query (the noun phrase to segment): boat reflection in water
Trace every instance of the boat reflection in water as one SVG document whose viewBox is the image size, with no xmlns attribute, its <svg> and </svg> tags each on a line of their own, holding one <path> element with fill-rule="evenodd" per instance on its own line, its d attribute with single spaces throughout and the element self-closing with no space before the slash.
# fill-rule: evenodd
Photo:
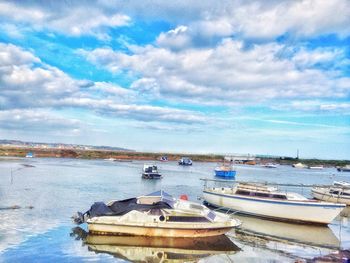
<svg viewBox="0 0 350 263">
<path fill-rule="evenodd" d="M 117 236 L 93 235 L 88 233 L 80 227 L 75 227 L 72 231 L 71 235 L 83 240 L 84 245 L 87 245 L 89 250 L 98 253 L 107 253 L 119 258 L 134 262 L 186 262 L 220 254 L 232 254 L 240 250 L 228 237 L 224 235 L 211 237 L 193 238 L 172 238 L 154 237 L 132 236 Z"/>
<path fill-rule="evenodd" d="M 254 235 L 269 240 L 289 242 L 294 244 L 296 243 L 308 246 L 311 246 L 323 248 L 338 249 L 340 245 L 340 241 L 329 227 L 325 226 L 309 225 L 304 225 L 266 220 L 254 217 L 235 215 L 236 218 L 242 221 L 242 224 L 240 228 L 235 230 L 239 238 L 239 234 Z"/>
</svg>

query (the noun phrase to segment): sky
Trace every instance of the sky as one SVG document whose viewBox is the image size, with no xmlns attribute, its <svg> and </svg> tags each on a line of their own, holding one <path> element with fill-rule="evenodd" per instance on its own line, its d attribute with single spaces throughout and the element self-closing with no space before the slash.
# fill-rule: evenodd
<svg viewBox="0 0 350 263">
<path fill-rule="evenodd" d="M 231 153 L 295 156 L 298 148 L 300 158 L 350 159 L 350 0 L 325 1 L 321 0 L 213 1 L 117 1 L 111 0 L 89 1 L 0 1 L 0 139 L 14 139 L 34 141 L 116 146 L 142 151 L 196 153 Z"/>
</svg>

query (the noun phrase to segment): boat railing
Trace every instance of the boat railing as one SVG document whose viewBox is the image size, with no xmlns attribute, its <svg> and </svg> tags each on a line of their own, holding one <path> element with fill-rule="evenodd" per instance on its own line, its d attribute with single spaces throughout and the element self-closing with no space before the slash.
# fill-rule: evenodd
<svg viewBox="0 0 350 263">
<path fill-rule="evenodd" d="M 301 184 L 283 183 L 279 183 L 263 181 L 244 181 L 219 179 L 201 178 L 199 179 L 204 182 L 204 188 L 209 188 L 208 183 L 213 183 L 215 187 L 229 188 L 233 189 L 237 187 L 242 187 L 249 186 L 251 191 L 263 192 L 269 190 L 274 192 L 275 191 L 281 192 L 286 194 L 291 193 L 298 193 L 304 196 L 311 198 L 311 188 L 334 188 L 339 189 L 343 191 L 350 189 L 350 186 L 342 186 L 326 184 Z M 268 187 L 273 187 L 276 189 L 268 189 Z"/>
<path fill-rule="evenodd" d="M 321 188 L 330 187 L 342 189 L 350 189 L 350 186 L 328 185 L 330 184 L 297 184 L 283 183 L 279 183 L 263 181 L 246 181 L 230 180 L 218 179 L 200 178 L 201 181 L 208 182 L 214 182 L 231 184 L 235 185 L 236 184 L 244 184 L 264 186 L 277 186 L 296 187 L 301 187 L 310 188 L 319 187 Z"/>
</svg>

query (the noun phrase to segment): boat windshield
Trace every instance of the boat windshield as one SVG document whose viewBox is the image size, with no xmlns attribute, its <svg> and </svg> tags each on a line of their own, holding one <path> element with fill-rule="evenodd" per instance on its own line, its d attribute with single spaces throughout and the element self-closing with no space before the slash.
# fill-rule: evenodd
<svg viewBox="0 0 350 263">
<path fill-rule="evenodd" d="M 286 200 L 287 199 L 286 195 L 280 194 L 265 193 L 259 192 L 254 192 L 242 190 L 238 190 L 237 189 L 236 194 L 241 195 L 250 196 L 263 197 L 277 199 L 282 199 Z"/>
<path fill-rule="evenodd" d="M 141 198 L 146 199 L 150 199 L 154 198 L 159 200 L 157 201 L 161 201 L 166 203 L 173 208 L 175 202 L 173 196 L 172 196 L 164 191 L 163 190 L 159 190 L 159 191 L 154 192 L 142 197 L 137 198 L 139 199 Z"/>
</svg>

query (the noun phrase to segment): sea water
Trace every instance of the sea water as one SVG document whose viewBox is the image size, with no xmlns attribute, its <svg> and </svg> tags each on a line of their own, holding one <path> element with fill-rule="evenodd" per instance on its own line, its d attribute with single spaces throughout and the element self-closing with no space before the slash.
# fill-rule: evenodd
<svg viewBox="0 0 350 263">
<path fill-rule="evenodd" d="M 72 223 L 71 216 L 78 211 L 85 211 L 96 201 L 108 201 L 114 199 L 122 199 L 150 193 L 161 189 L 177 197 L 185 193 L 192 201 L 199 202 L 203 183 L 199 178 L 214 178 L 214 169 L 217 163 L 194 162 L 193 166 L 180 166 L 175 162 L 149 162 L 156 164 L 164 178 L 160 180 L 149 180 L 140 178 L 144 161 L 121 162 L 101 160 L 29 158 L 0 159 L 0 262 L 84 262 L 88 261 L 119 262 L 138 261 L 157 262 L 173 256 L 180 262 L 194 259 L 203 262 L 277 262 L 293 262 L 297 259 L 306 260 L 350 248 L 350 228 L 346 212 L 335 220 L 327 227 L 318 227 L 275 222 L 252 217 L 236 216 L 243 222 L 241 230 L 228 232 L 228 238 L 240 249 L 225 253 L 199 252 L 195 250 L 188 252 L 178 252 L 177 248 L 165 249 L 161 247 L 152 248 L 133 243 L 128 246 L 113 245 L 95 246 L 88 245 L 84 240 L 85 224 L 78 228 Z M 338 173 L 334 167 L 321 170 L 296 169 L 289 166 L 279 166 L 275 169 L 253 166 L 238 165 L 236 180 L 282 183 L 329 184 L 336 180 L 346 181 L 349 177 L 350 173 Z M 310 189 L 292 189 L 310 197 Z"/>
</svg>

